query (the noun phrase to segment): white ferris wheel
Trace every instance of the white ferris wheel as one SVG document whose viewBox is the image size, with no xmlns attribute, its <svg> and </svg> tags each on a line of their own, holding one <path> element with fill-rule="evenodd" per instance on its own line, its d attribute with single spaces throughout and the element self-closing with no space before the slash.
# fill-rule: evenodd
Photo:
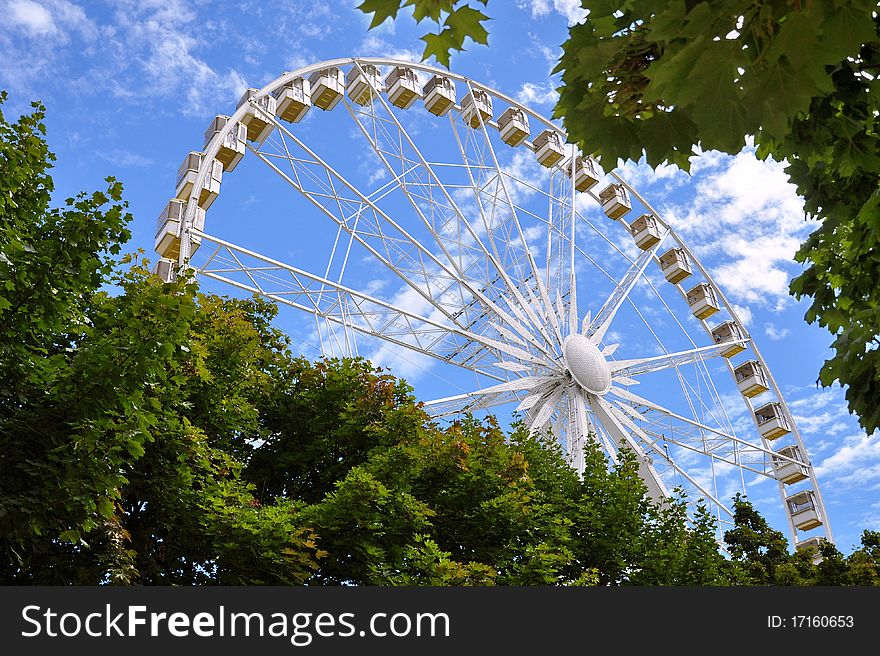
<svg viewBox="0 0 880 656">
<path fill-rule="evenodd" d="M 217 116 L 207 128 L 203 150 L 188 153 L 179 172 L 175 194 L 159 217 L 156 234 L 157 272 L 167 280 L 179 262 L 226 290 L 263 295 L 290 313 L 286 330 L 327 355 L 388 356 L 424 369 L 449 392 L 425 406 L 437 418 L 487 411 L 511 417 L 516 411 L 531 430 L 558 438 L 572 466 L 582 470 L 584 440 L 597 440 L 613 463 L 622 446 L 635 451 L 648 492 L 659 502 L 681 487 L 692 501 L 703 499 L 719 520 L 719 532 L 730 526 L 734 493 L 779 497 L 790 535 L 799 549 L 833 539 L 816 476 L 792 415 L 768 366 L 728 300 L 684 242 L 645 199 L 615 171 L 603 172 L 588 154 L 579 153 L 556 124 L 507 96 L 464 76 L 418 63 L 376 58 L 345 58 L 318 63 L 285 73 L 260 89 L 248 89 L 232 114 Z M 244 158 L 242 182 L 236 193 L 234 171 Z"/>
</svg>

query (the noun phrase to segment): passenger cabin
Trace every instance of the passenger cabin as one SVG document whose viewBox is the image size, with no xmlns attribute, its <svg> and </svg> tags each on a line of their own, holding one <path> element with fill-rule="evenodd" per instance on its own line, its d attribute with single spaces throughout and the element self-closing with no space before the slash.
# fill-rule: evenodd
<svg viewBox="0 0 880 656">
<path fill-rule="evenodd" d="M 270 93 L 259 97 L 255 97 L 259 90 L 249 87 L 238 102 L 238 108 L 247 105 L 247 111 L 240 121 L 247 127 L 247 138 L 253 142 L 262 143 L 268 136 L 274 127 L 272 120 L 276 112 L 276 100 Z"/>
<path fill-rule="evenodd" d="M 422 98 L 422 91 L 415 71 L 406 67 L 398 66 L 392 68 L 390 72 L 385 79 L 385 86 L 387 95 L 390 102 L 397 107 L 403 109 L 407 109 L 411 107 L 415 101 Z"/>
<path fill-rule="evenodd" d="M 827 540 L 821 536 L 815 536 L 796 543 L 795 547 L 797 552 L 810 552 L 812 555 L 812 562 L 817 565 L 822 562 L 823 558 L 820 551 L 821 545 Z"/>
<path fill-rule="evenodd" d="M 659 225 L 655 217 L 651 214 L 643 214 L 630 224 L 629 229 L 634 239 L 636 245 L 643 250 L 648 250 L 659 242 L 661 237 Z"/>
<path fill-rule="evenodd" d="M 813 490 L 803 490 L 786 498 L 786 503 L 789 513 L 796 528 L 802 531 L 810 530 L 823 524 L 816 502 L 815 496 Z"/>
<path fill-rule="evenodd" d="M 335 67 L 321 69 L 312 73 L 309 78 L 312 104 L 323 110 L 328 111 L 333 109 L 341 99 L 345 90 L 345 78 L 343 72 Z"/>
<path fill-rule="evenodd" d="M 756 360 L 749 360 L 737 366 L 734 370 L 734 374 L 737 386 L 742 394 L 747 397 L 751 398 L 768 391 L 769 387 L 767 377 L 762 365 Z"/>
<path fill-rule="evenodd" d="M 347 93 L 349 98 L 354 102 L 363 106 L 369 105 L 378 95 L 384 91 L 383 81 L 379 70 L 375 65 L 369 64 L 361 64 L 359 68 L 357 65 L 352 66 L 347 75 Z"/>
<path fill-rule="evenodd" d="M 594 161 L 590 157 L 584 158 L 578 154 L 574 161 L 574 181 L 575 189 L 580 192 L 585 192 L 597 184 L 599 180 L 599 175 Z M 570 158 L 561 166 L 567 177 L 572 178 L 572 162 Z"/>
<path fill-rule="evenodd" d="M 463 120 L 472 128 L 478 128 L 482 125 L 486 124 L 492 117 L 493 112 L 492 99 L 486 91 L 479 89 L 473 89 L 472 93 L 468 93 L 461 101 L 461 112 Z"/>
<path fill-rule="evenodd" d="M 623 185 L 617 183 L 613 183 L 599 192 L 599 198 L 605 213 L 608 217 L 616 220 L 628 213 L 631 209 L 631 203 L 627 192 Z"/>
<path fill-rule="evenodd" d="M 171 199 L 157 219 L 157 226 L 155 238 L 155 251 L 162 257 L 177 261 L 180 253 L 180 233 L 186 209 L 187 203 L 178 199 Z M 203 230 L 205 222 L 205 210 L 197 206 L 193 226 L 199 230 Z M 202 240 L 198 235 L 193 235 L 191 241 L 191 252 L 194 253 L 198 248 Z"/>
<path fill-rule="evenodd" d="M 153 273 L 161 279 L 165 283 L 172 282 L 175 278 L 175 269 L 176 261 L 168 258 L 159 258 L 156 263 L 153 269 Z"/>
<path fill-rule="evenodd" d="M 236 123 L 225 136 L 215 157 L 222 163 L 224 172 L 232 172 L 244 155 L 246 149 L 247 129 L 242 123 Z M 218 115 L 212 121 L 205 133 L 205 151 L 215 135 L 223 130 L 229 124 L 230 116 Z"/>
<path fill-rule="evenodd" d="M 439 75 L 434 75 L 426 84 L 423 91 L 424 95 L 424 106 L 431 113 L 437 116 L 445 116 L 454 105 L 456 101 L 456 91 L 455 86 L 451 79 L 447 77 Z"/>
<path fill-rule="evenodd" d="M 755 410 L 755 415 L 760 433 L 766 440 L 773 440 L 778 438 L 791 432 L 789 423 L 783 411 L 780 403 L 774 401 L 766 404 Z"/>
<path fill-rule="evenodd" d="M 533 142 L 534 149 L 538 163 L 545 167 L 549 168 L 553 166 L 564 157 L 564 151 L 562 141 L 559 133 L 553 130 L 547 129 L 536 136 Z"/>
<path fill-rule="evenodd" d="M 667 251 L 658 258 L 662 272 L 665 277 L 670 283 L 677 284 L 692 275 L 692 269 L 684 249 L 675 246 Z"/>
<path fill-rule="evenodd" d="M 712 286 L 708 283 L 703 282 L 696 285 L 686 293 L 687 300 L 693 314 L 699 319 L 705 319 L 715 313 L 719 310 L 719 305 L 716 294 Z"/>
<path fill-rule="evenodd" d="M 508 107 L 498 118 L 499 133 L 502 140 L 507 144 L 514 147 L 519 145 L 529 137 L 530 133 L 530 129 L 528 119 L 524 111 L 515 107 Z"/>
<path fill-rule="evenodd" d="M 192 151 L 186 156 L 178 171 L 176 185 L 175 198 L 185 202 L 189 200 L 192 194 L 200 166 L 204 157 L 204 153 Z M 219 195 L 223 169 L 223 164 L 214 158 L 211 163 L 209 172 L 204 181 L 198 197 L 198 204 L 202 209 L 207 210 Z"/>
<path fill-rule="evenodd" d="M 286 83 L 274 92 L 276 100 L 276 116 L 290 123 L 297 123 L 303 119 L 312 106 L 310 82 L 302 77 L 298 77 Z"/>
<path fill-rule="evenodd" d="M 797 461 L 793 462 L 778 457 L 774 454 L 772 458 L 772 462 L 776 479 L 786 484 L 792 484 L 803 480 L 809 477 L 809 470 L 802 464 L 803 460 L 798 445 L 789 445 L 778 450 L 778 454 Z"/>
<path fill-rule="evenodd" d="M 724 358 L 729 358 L 745 350 L 745 346 L 739 341 L 744 339 L 744 335 L 739 325 L 733 321 L 726 321 L 711 329 L 711 334 L 716 344 L 724 344 L 730 342 L 730 346 L 720 353 Z"/>
</svg>

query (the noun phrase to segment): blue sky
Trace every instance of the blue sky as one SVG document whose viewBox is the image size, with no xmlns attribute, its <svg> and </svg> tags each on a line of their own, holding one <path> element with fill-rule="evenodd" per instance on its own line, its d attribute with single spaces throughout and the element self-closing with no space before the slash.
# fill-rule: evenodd
<svg viewBox="0 0 880 656">
<path fill-rule="evenodd" d="M 123 181 L 134 220 L 131 246 L 151 253 L 155 218 L 173 192 L 178 165 L 188 151 L 202 149 L 204 131 L 214 114 L 231 113 L 244 88 L 264 86 L 283 72 L 328 59 L 357 56 L 419 60 L 423 30 L 407 17 L 368 32 L 369 18 L 357 11 L 355 0 L 327 3 L 292 1 L 285 3 L 163 0 L 0 0 L 0 86 L 11 94 L 4 112 L 15 117 L 35 98 L 46 104 L 49 143 L 58 157 L 54 173 L 58 199 L 102 186 L 102 178 L 112 174 Z M 735 157 L 710 152 L 695 156 L 693 176 L 668 166 L 653 170 L 630 162 L 617 171 L 649 200 L 694 252 L 736 308 L 782 388 L 816 467 L 838 547 L 848 553 L 864 528 L 880 529 L 880 438 L 865 435 L 847 412 L 842 390 L 817 388 L 815 381 L 831 340 L 828 334 L 801 321 L 806 307 L 787 295 L 788 280 L 799 271 L 791 256 L 813 226 L 803 216 L 802 205 L 778 163 L 757 161 L 747 149 Z M 569 0 L 521 0 L 490 3 L 490 47 L 474 46 L 452 58 L 452 69 L 514 98 L 543 115 L 551 115 L 558 82 L 550 76 L 570 24 L 584 18 L 576 2 Z M 260 168 L 245 166 L 224 178 L 221 198 L 208 214 L 219 235 L 304 266 L 334 233 L 309 221 L 289 222 L 284 186 Z M 336 130 L 329 117 L 310 117 L 300 125 L 304 141 L 335 156 L 350 176 L 376 188 L 387 181 L 377 159 L 350 128 Z M 409 379 L 422 399 L 456 393 L 445 388 L 443 370 L 385 349 L 368 353 Z M 446 134 L 421 113 L 407 120 L 407 128 L 419 143 L 441 151 Z M 773 485 L 757 486 L 751 496 L 779 529 L 778 496 Z M 380 295 L 387 282 L 358 260 L 347 278 Z M 315 340 L 295 317 L 280 316 L 278 323 L 298 336 L 294 344 L 315 356 Z M 530 171 L 528 163 L 505 151 L 505 165 Z M 731 413 L 742 413 L 741 400 L 733 398 Z"/>
</svg>

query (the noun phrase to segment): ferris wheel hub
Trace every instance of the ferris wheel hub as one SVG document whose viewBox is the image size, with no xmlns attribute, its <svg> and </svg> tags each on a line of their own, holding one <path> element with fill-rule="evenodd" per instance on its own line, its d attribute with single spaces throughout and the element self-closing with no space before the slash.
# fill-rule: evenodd
<svg viewBox="0 0 880 656">
<path fill-rule="evenodd" d="M 600 395 L 607 393 L 611 384 L 611 368 L 595 343 L 589 338 L 581 334 L 570 334 L 563 343 L 563 360 L 568 371 L 576 382 L 589 393 Z"/>
</svg>

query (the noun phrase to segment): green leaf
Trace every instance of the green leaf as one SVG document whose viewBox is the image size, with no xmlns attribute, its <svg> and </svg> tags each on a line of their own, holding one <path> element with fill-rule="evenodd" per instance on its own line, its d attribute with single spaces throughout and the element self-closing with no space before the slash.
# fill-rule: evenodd
<svg viewBox="0 0 880 656">
<path fill-rule="evenodd" d="M 80 532 L 76 530 L 67 530 L 60 533 L 59 538 L 64 541 L 74 544 L 80 543 L 81 537 Z"/>
<path fill-rule="evenodd" d="M 464 41 L 465 37 L 469 37 L 474 41 L 481 44 L 487 44 L 488 32 L 480 23 L 491 19 L 480 11 L 472 8 L 468 5 L 464 5 L 451 13 L 447 16 L 444 25 L 450 28 L 455 36 L 456 41 L 460 44 Z"/>
<path fill-rule="evenodd" d="M 399 0 L 364 0 L 357 8 L 364 13 L 372 13 L 373 17 L 371 22 L 369 28 L 372 29 L 380 25 L 389 18 L 394 19 L 396 17 L 401 5 Z"/>
<path fill-rule="evenodd" d="M 426 18 L 439 23 L 442 13 L 447 13 L 451 12 L 456 0 L 406 0 L 406 6 L 414 6 L 413 18 L 419 23 Z"/>
<path fill-rule="evenodd" d="M 419 38 L 426 43 L 421 59 L 426 60 L 433 56 L 442 65 L 448 68 L 450 61 L 450 50 L 461 50 L 462 48 L 453 35 L 451 30 L 447 28 L 443 30 L 438 34 L 427 34 Z"/>
<path fill-rule="evenodd" d="M 113 516 L 115 509 L 113 502 L 109 499 L 105 497 L 99 500 L 97 504 L 97 509 L 100 515 L 105 518 L 109 518 Z"/>
</svg>

